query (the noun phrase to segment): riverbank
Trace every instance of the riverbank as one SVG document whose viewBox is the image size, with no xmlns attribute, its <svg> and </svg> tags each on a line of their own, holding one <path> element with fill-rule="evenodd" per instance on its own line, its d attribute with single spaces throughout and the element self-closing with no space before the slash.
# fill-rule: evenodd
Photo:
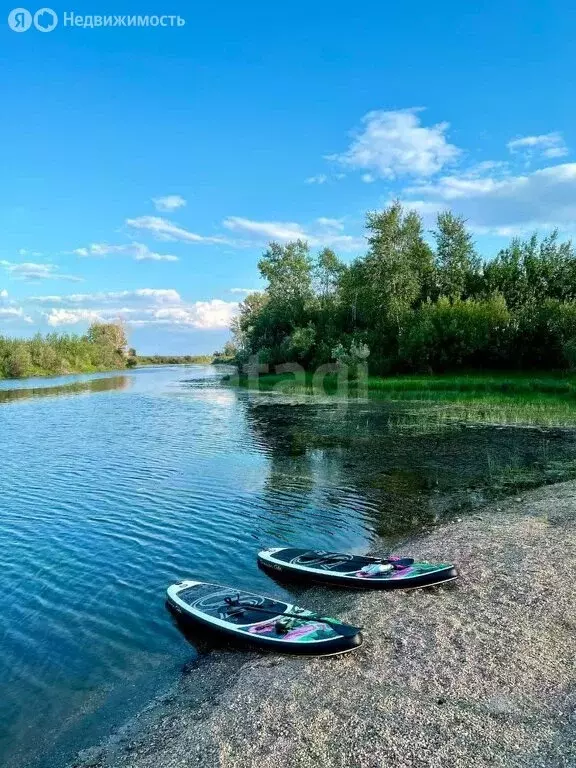
<svg viewBox="0 0 576 768">
<path fill-rule="evenodd" d="M 398 425 L 433 430 L 456 424 L 563 427 L 576 425 L 576 376 L 568 372 L 534 372 L 530 373 L 472 372 L 465 375 L 439 374 L 380 377 L 374 376 L 342 383 L 336 374 L 328 374 L 316 377 L 311 373 L 296 375 L 292 373 L 260 374 L 257 379 L 230 374 L 223 378 L 223 383 L 260 392 L 293 395 L 327 396 L 354 399 L 363 398 L 409 404 L 413 410 L 405 413 Z"/>
<path fill-rule="evenodd" d="M 394 394 L 410 393 L 451 392 L 522 394 L 569 394 L 576 395 L 576 375 L 570 371 L 562 372 L 528 371 L 530 372 L 471 371 L 463 374 L 414 374 L 383 376 L 368 376 L 360 384 L 369 391 Z M 336 373 L 329 373 L 316 377 L 313 372 L 307 372 L 303 375 L 297 376 L 293 373 L 263 373 L 258 376 L 258 388 L 266 390 L 278 387 L 292 388 L 304 386 L 314 391 L 319 385 L 328 393 L 336 391 L 338 384 L 338 377 Z M 247 375 L 241 374 L 238 383 L 242 386 L 249 386 L 251 382 Z M 349 387 L 353 390 L 359 387 L 358 381 L 350 380 Z"/>
<path fill-rule="evenodd" d="M 415 538 L 396 551 L 432 560 L 453 559 L 461 568 L 461 577 L 454 585 L 427 591 L 355 594 L 311 588 L 298 595 L 299 602 L 319 610 L 327 610 L 366 627 L 364 647 L 341 658 L 312 660 L 215 651 L 196 668 L 186 669 L 173 694 L 158 700 L 103 747 L 85 753 L 73 765 L 97 768 L 168 768 L 199 765 L 226 768 L 276 768 L 280 764 L 320 768 L 380 768 L 389 764 L 426 768 L 501 766 L 505 768 L 559 768 L 576 762 L 574 734 L 576 703 L 576 601 L 573 585 L 573 567 L 576 560 L 576 481 L 547 487 L 476 510 L 474 515 Z"/>
<path fill-rule="evenodd" d="M 93 322 L 85 335 L 52 333 L 44 336 L 37 334 L 31 338 L 13 338 L 0 335 L 0 379 L 17 379 L 22 378 L 94 373 L 133 367 L 136 363 L 135 350 L 129 349 L 124 326 L 120 323 L 107 323 Z"/>
</svg>

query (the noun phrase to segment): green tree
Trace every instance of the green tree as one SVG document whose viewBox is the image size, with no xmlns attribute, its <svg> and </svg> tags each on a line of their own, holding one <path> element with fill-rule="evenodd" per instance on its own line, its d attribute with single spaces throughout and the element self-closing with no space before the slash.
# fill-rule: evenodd
<svg viewBox="0 0 576 768">
<path fill-rule="evenodd" d="M 245 299 L 240 303 L 238 313 L 232 321 L 231 328 L 235 345 L 241 350 L 248 353 L 252 353 L 257 351 L 259 341 L 258 335 L 264 311 L 269 302 L 270 298 L 268 294 L 263 292 L 255 292 L 247 295 Z"/>
<path fill-rule="evenodd" d="M 439 294 L 453 299 L 461 298 L 468 294 L 479 272 L 479 260 L 475 250 L 472 236 L 467 230 L 465 220 L 448 211 L 439 214 L 437 218 L 437 229 L 433 232 L 436 243 L 436 262 Z"/>
<path fill-rule="evenodd" d="M 518 310 L 526 306 L 540 303 L 546 299 L 555 299 L 559 301 L 576 301 L 576 254 L 571 241 L 559 242 L 556 230 L 540 241 L 536 233 L 526 240 L 514 238 L 508 247 L 502 249 L 492 261 L 485 262 L 483 270 L 484 293 L 489 294 L 495 291 L 502 293 L 511 309 Z"/>
<path fill-rule="evenodd" d="M 238 351 L 236 345 L 230 340 L 225 343 L 223 350 L 223 356 L 229 358 L 234 358 Z"/>
<path fill-rule="evenodd" d="M 124 326 L 121 322 L 111 323 L 103 323 L 95 322 L 88 329 L 87 337 L 90 343 L 104 345 L 112 349 L 118 354 L 122 356 L 126 354 L 128 343 L 126 333 Z"/>
<path fill-rule="evenodd" d="M 32 375 L 33 371 L 32 358 L 28 346 L 23 342 L 18 342 L 12 345 L 4 361 L 3 367 L 5 372 L 5 376 L 9 378 L 22 378 Z"/>
<path fill-rule="evenodd" d="M 343 287 L 345 302 L 351 304 L 355 329 L 366 329 L 368 333 L 367 342 L 376 365 L 384 365 L 385 359 L 394 360 L 397 354 L 398 339 L 405 317 L 409 311 L 423 300 L 434 269 L 432 251 L 424 240 L 421 218 L 414 212 L 405 212 L 400 203 L 396 202 L 383 211 L 368 213 L 367 218 L 368 240 L 369 250 L 365 257 L 357 260 L 353 265 Z"/>
<path fill-rule="evenodd" d="M 322 306 L 326 306 L 327 303 L 335 297 L 338 292 L 341 280 L 343 275 L 346 270 L 346 265 L 343 263 L 332 249 L 326 247 L 319 252 L 314 269 L 316 292 L 320 300 Z"/>
<path fill-rule="evenodd" d="M 309 251 L 308 242 L 301 240 L 297 240 L 283 245 L 276 242 L 271 242 L 267 250 L 261 258 L 258 264 L 261 275 L 268 281 L 267 292 L 272 300 L 293 308 L 293 312 L 300 312 L 304 305 L 312 296 L 312 272 L 313 264 Z"/>
</svg>

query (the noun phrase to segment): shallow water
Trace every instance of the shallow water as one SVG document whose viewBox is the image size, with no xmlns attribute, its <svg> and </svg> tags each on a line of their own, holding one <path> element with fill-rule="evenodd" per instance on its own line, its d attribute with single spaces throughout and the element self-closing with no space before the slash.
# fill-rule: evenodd
<svg viewBox="0 0 576 768">
<path fill-rule="evenodd" d="M 529 468 L 550 459 L 567 460 L 574 456 L 573 432 L 544 433 L 540 430 L 464 429 L 438 435 L 400 434 L 394 427 L 394 409 L 381 402 L 349 404 L 252 394 L 219 385 L 220 370 L 207 366 L 147 368 L 130 373 L 0 383 L 0 762 L 14 768 L 63 765 L 76 749 L 91 744 L 133 707 L 175 675 L 194 654 L 164 609 L 165 586 L 188 575 L 280 595 L 285 591 L 257 569 L 254 554 L 260 545 L 286 544 L 365 551 L 376 530 L 394 537 L 406 535 L 470 499 L 481 498 L 487 482 L 508 469 Z"/>
</svg>

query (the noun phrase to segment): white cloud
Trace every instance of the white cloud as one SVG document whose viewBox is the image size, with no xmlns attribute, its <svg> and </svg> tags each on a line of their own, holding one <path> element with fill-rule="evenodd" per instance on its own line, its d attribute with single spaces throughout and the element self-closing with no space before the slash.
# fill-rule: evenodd
<svg viewBox="0 0 576 768">
<path fill-rule="evenodd" d="M 187 205 L 187 201 L 179 195 L 168 195 L 166 196 L 152 199 L 157 210 L 161 212 L 171 212 Z"/>
<path fill-rule="evenodd" d="M 498 234 L 515 234 L 542 228 L 557 227 L 568 231 L 573 230 L 576 219 L 576 163 L 568 163 L 549 167 L 521 175 L 488 176 L 473 178 L 466 176 L 445 176 L 435 183 L 418 185 L 405 190 L 405 203 L 425 214 L 431 214 L 448 207 L 467 218 L 471 226 L 479 232 L 492 232 Z"/>
<path fill-rule="evenodd" d="M 191 232 L 164 218 L 152 216 L 144 216 L 133 219 L 127 219 L 126 224 L 131 228 L 146 231 L 151 233 L 159 239 L 164 240 L 173 241 L 177 240 L 186 242 L 211 244 L 218 243 L 228 243 L 225 239 L 221 237 L 204 236 Z"/>
<path fill-rule="evenodd" d="M 88 247 L 77 248 L 74 253 L 81 257 L 86 257 L 90 256 L 99 257 L 104 257 L 110 255 L 117 255 L 130 257 L 137 261 L 156 261 L 175 262 L 179 260 L 177 256 L 169 254 L 163 254 L 157 253 L 149 249 L 146 245 L 134 241 L 133 243 L 121 245 L 111 245 L 104 243 L 100 243 L 92 244 Z"/>
<path fill-rule="evenodd" d="M 362 118 L 362 127 L 347 150 L 343 153 L 329 156 L 328 159 L 337 161 L 344 166 L 367 172 L 363 177 L 364 181 L 369 182 L 378 177 L 388 179 L 409 175 L 425 177 L 431 176 L 456 159 L 460 153 L 459 148 L 447 142 L 446 135 L 449 125 L 445 122 L 427 127 L 423 126 L 418 115 L 419 109 L 414 108 L 396 111 L 371 111 Z"/>
<path fill-rule="evenodd" d="M 9 320 L 20 319 L 27 323 L 31 323 L 33 322 L 31 317 L 25 314 L 24 310 L 19 307 L 0 307 L 0 319 Z"/>
<path fill-rule="evenodd" d="M 51 327 L 85 324 L 97 321 L 104 322 L 121 318 L 129 324 L 135 326 L 175 326 L 201 330 L 225 329 L 229 327 L 232 319 L 238 309 L 238 302 L 215 299 L 207 301 L 185 302 L 176 290 L 144 288 L 131 291 L 100 292 L 89 294 L 51 295 L 33 297 L 30 301 L 45 308 L 42 313 L 45 320 Z"/>
<path fill-rule="evenodd" d="M 320 185 L 325 184 L 328 180 L 328 176 L 325 174 L 320 174 L 308 177 L 305 181 L 306 184 L 316 184 Z"/>
<path fill-rule="evenodd" d="M 0 289 L 0 299 L 4 299 L 8 298 L 8 292 L 6 289 L 2 289 L 1 291 Z"/>
<path fill-rule="evenodd" d="M 305 238 L 306 234 L 302 227 L 296 223 L 290 222 L 270 222 L 250 220 L 242 217 L 231 216 L 224 220 L 224 226 L 230 230 L 243 232 L 258 236 L 265 239 L 271 239 L 287 241 Z"/>
<path fill-rule="evenodd" d="M 114 304 L 139 304 L 150 302 L 157 305 L 170 304 L 179 304 L 182 300 L 180 295 L 175 289 L 155 289 L 146 288 L 130 291 L 99 292 L 90 294 L 74 294 L 61 296 L 57 295 L 37 296 L 30 300 L 42 304 L 64 304 L 68 306 Z"/>
<path fill-rule="evenodd" d="M 232 288 L 228 290 L 231 292 L 229 293 L 238 294 L 248 294 L 255 293 L 259 292 L 259 289 L 237 288 Z"/>
<path fill-rule="evenodd" d="M 210 330 L 227 329 L 238 309 L 238 303 L 215 299 L 208 301 L 200 301 L 186 304 L 182 303 L 166 306 L 147 306 L 139 308 L 66 308 L 53 308 L 43 314 L 49 325 L 55 327 L 82 323 L 101 322 L 121 317 L 134 326 L 160 325 L 165 326 L 183 326 L 200 330 Z"/>
<path fill-rule="evenodd" d="M 175 289 L 152 289 L 147 288 L 143 289 L 139 289 L 132 292 L 121 292 L 130 295 L 130 293 L 139 298 L 148 298 L 160 303 L 178 303 L 182 301 L 180 294 Z"/>
<path fill-rule="evenodd" d="M 47 322 L 50 326 L 55 327 L 77 324 L 81 322 L 103 322 L 106 318 L 100 313 L 94 310 L 80 310 L 58 309 L 53 309 L 49 312 L 44 314 Z"/>
<path fill-rule="evenodd" d="M 227 302 L 216 299 L 209 301 L 201 301 L 181 307 L 171 307 L 155 310 L 150 318 L 142 321 L 138 321 L 134 324 L 157 324 L 182 325 L 204 330 L 228 329 L 238 308 L 237 302 Z"/>
<path fill-rule="evenodd" d="M 569 151 L 560 132 L 552 132 L 547 134 L 527 136 L 514 139 L 508 142 L 507 147 L 511 153 L 521 153 L 529 159 L 536 155 L 541 155 L 549 159 L 562 157 L 568 155 Z"/>
<path fill-rule="evenodd" d="M 328 229 L 339 231 L 344 230 L 344 223 L 342 219 L 329 218 L 325 217 L 321 217 L 316 219 L 317 224 L 321 227 Z"/>
<path fill-rule="evenodd" d="M 283 242 L 293 241 L 299 239 L 306 240 L 313 247 L 333 246 L 345 250 L 357 250 L 363 247 L 366 241 L 362 238 L 341 234 L 343 225 L 340 220 L 321 217 L 313 222 L 310 228 L 306 229 L 295 222 L 260 221 L 252 220 L 241 217 L 231 216 L 222 223 L 228 229 L 253 236 L 259 242 L 264 242 L 272 240 Z"/>
<path fill-rule="evenodd" d="M 76 282 L 83 282 L 82 278 L 72 275 L 60 273 L 56 265 L 48 263 L 33 263 L 29 262 L 17 263 L 1 260 L 0 265 L 4 267 L 11 276 L 27 281 L 32 281 L 54 279 Z"/>
<path fill-rule="evenodd" d="M 225 228 L 245 236 L 235 239 L 231 239 L 221 236 L 206 236 L 190 232 L 167 220 L 157 217 L 144 216 L 137 219 L 129 219 L 125 222 L 130 227 L 151 232 L 161 240 L 179 240 L 197 243 L 217 243 L 239 248 L 254 246 L 273 240 L 284 242 L 299 239 L 306 239 L 313 247 L 334 246 L 344 250 L 353 251 L 363 247 L 364 239 L 343 234 L 344 225 L 342 220 L 323 217 L 318 218 L 307 229 L 295 222 L 259 221 L 237 216 L 229 216 L 222 223 Z M 122 246 L 105 246 L 96 244 L 87 249 L 79 249 L 79 255 L 103 255 L 104 251 L 109 252 L 112 248 L 117 253 Z M 145 247 L 133 243 L 131 247 Z"/>
</svg>

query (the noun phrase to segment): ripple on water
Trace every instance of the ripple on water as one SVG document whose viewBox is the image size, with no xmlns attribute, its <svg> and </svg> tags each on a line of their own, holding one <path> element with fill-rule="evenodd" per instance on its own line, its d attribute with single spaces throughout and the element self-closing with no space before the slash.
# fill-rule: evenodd
<svg viewBox="0 0 576 768">
<path fill-rule="evenodd" d="M 173 367 L 123 376 L 84 377 L 32 382 L 30 388 L 4 382 L 0 384 L 0 450 L 4 459 L 0 479 L 0 612 L 2 616 L 0 667 L 0 756 L 12 768 L 42 764 L 41 754 L 49 755 L 53 740 L 82 723 L 82 732 L 89 733 L 94 713 L 111 693 L 159 667 L 174 668 L 175 660 L 184 660 L 192 653 L 164 610 L 164 592 L 168 583 L 189 575 L 271 591 L 282 591 L 258 571 L 254 556 L 257 545 L 298 539 L 326 546 L 334 537 L 342 546 L 366 541 L 371 532 L 370 515 L 348 484 L 333 477 L 318 489 L 315 464 L 300 469 L 263 433 L 252 428 L 244 398 L 205 379 L 216 376 L 214 369 L 196 369 L 204 380 L 183 386 L 181 380 L 191 373 Z"/>
</svg>

